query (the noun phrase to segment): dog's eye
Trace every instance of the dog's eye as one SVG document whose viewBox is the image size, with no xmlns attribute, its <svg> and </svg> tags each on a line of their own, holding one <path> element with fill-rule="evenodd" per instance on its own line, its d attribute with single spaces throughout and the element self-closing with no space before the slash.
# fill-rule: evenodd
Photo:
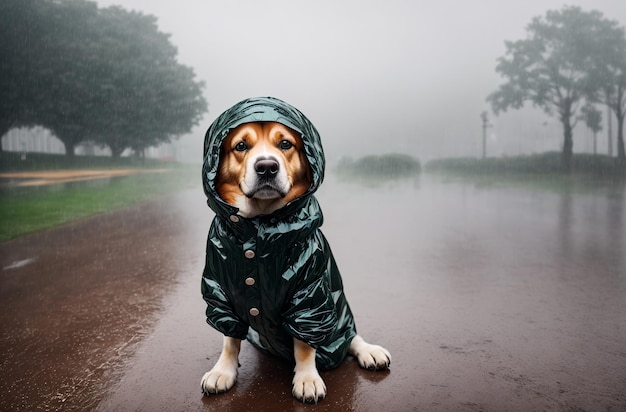
<svg viewBox="0 0 626 412">
<path fill-rule="evenodd" d="M 248 148 L 247 144 L 244 142 L 240 142 L 235 146 L 235 150 L 241 152 L 246 151 Z"/>
<path fill-rule="evenodd" d="M 283 150 L 287 150 L 294 146 L 293 145 L 290 141 L 286 140 L 282 140 L 279 144 L 279 148 Z"/>
</svg>

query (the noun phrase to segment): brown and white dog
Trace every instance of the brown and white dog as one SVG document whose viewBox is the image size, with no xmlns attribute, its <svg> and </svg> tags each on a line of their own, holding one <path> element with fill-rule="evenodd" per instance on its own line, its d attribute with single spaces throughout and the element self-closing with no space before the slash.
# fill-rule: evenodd
<svg viewBox="0 0 626 412">
<path fill-rule="evenodd" d="M 296 133 L 280 123 L 272 122 L 245 123 L 234 129 L 223 142 L 216 184 L 217 191 L 222 199 L 239 208 L 239 213 L 246 218 L 262 214 L 269 214 L 305 193 L 311 184 L 311 177 L 307 159 L 303 151 L 303 142 Z"/>
<path fill-rule="evenodd" d="M 216 179 L 216 189 L 222 199 L 239 209 L 239 215 L 250 218 L 263 214 L 269 214 L 305 193 L 311 185 L 311 173 L 307 158 L 303 151 L 303 143 L 298 133 L 279 123 L 273 122 L 245 123 L 232 130 L 222 144 L 218 172 Z M 292 393 L 299 400 L 313 402 L 325 397 L 327 389 L 316 367 L 316 350 L 295 338 L 293 344 L 295 364 Z M 236 381 L 241 340 L 225 336 L 221 355 L 213 368 L 203 376 L 201 384 L 204 392 L 208 394 L 220 393 L 229 390 Z M 357 359 L 360 366 L 372 370 L 389 368 L 392 356 L 383 347 L 365 342 L 361 336 L 357 335 L 350 344 L 349 353 Z"/>
</svg>

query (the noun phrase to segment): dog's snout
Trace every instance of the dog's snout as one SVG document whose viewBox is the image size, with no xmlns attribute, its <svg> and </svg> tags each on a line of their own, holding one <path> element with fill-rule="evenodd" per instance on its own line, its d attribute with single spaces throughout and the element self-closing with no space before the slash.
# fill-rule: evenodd
<svg viewBox="0 0 626 412">
<path fill-rule="evenodd" d="M 277 161 L 273 159 L 259 159 L 255 164 L 255 170 L 258 176 L 267 177 L 273 177 L 278 174 L 279 169 L 279 165 Z"/>
</svg>

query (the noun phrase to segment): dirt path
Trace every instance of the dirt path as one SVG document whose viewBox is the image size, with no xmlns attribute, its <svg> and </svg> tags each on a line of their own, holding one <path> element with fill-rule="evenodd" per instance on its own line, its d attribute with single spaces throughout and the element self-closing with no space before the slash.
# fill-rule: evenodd
<svg viewBox="0 0 626 412">
<path fill-rule="evenodd" d="M 290 397 L 290 367 L 261 354 L 244 344 L 238 383 L 229 393 L 210 397 L 201 396 L 199 385 L 201 376 L 218 358 L 222 338 L 204 322 L 204 306 L 199 290 L 206 234 L 211 217 L 200 189 L 0 244 L 0 322 L 2 326 L 0 384 L 4 410 L 60 409 L 65 410 L 271 411 L 284 410 L 365 411 L 456 410 L 480 411 L 577 410 L 626 410 L 626 363 L 626 210 L 623 191 L 605 196 L 550 194 L 423 181 L 416 186 L 374 189 L 335 183 L 334 189 L 319 194 L 326 218 L 324 229 L 341 268 L 348 297 L 361 335 L 387 347 L 394 357 L 391 372 L 376 373 L 360 370 L 353 359 L 324 374 L 329 396 L 317 406 L 303 406 Z"/>
<path fill-rule="evenodd" d="M 125 176 L 141 173 L 158 173 L 167 172 L 167 169 L 105 169 L 101 170 L 58 170 L 40 171 L 12 172 L 0 173 L 0 181 L 4 181 L 6 185 L 21 187 L 28 186 L 39 186 L 91 180 L 114 177 Z"/>
</svg>

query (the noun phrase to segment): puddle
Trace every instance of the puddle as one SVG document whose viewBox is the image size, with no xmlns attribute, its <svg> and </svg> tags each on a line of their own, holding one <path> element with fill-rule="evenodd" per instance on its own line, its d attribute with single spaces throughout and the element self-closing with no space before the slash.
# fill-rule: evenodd
<svg viewBox="0 0 626 412">
<path fill-rule="evenodd" d="M 30 264 L 36 260 L 36 258 L 29 258 L 22 260 L 16 261 L 7 266 L 3 267 L 3 271 L 21 268 Z"/>
</svg>

